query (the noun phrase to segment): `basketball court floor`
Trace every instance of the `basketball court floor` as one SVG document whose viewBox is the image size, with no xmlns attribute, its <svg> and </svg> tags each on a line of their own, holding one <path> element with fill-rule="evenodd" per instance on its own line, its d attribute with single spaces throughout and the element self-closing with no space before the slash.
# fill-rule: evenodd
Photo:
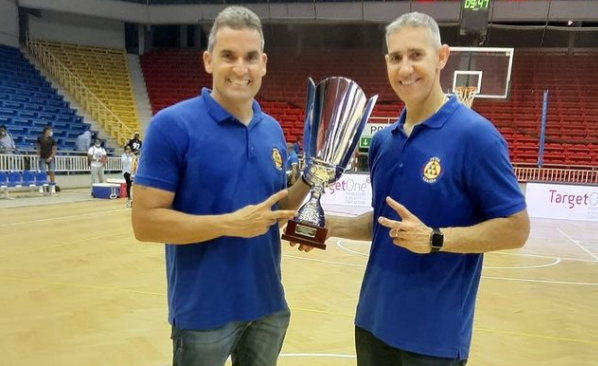
<svg viewBox="0 0 598 366">
<path fill-rule="evenodd" d="M 77 193 L 67 191 L 60 194 L 62 198 L 44 197 L 45 202 L 55 199 L 55 204 L 0 208 L 0 365 L 21 366 L 170 366 L 171 346 L 167 321 L 163 245 L 136 242 L 130 224 L 130 212 L 121 200 L 64 199 Z M 530 241 L 520 250 L 487 254 L 478 301 L 470 366 L 534 365 L 549 366 L 598 365 L 598 223 L 533 219 Z M 355 365 L 352 322 L 360 285 L 368 255 L 369 243 L 330 238 L 327 250 L 303 253 L 283 244 L 283 278 L 293 317 L 278 365 L 342 366 Z M 340 207 L 328 213 L 352 214 Z"/>
</svg>

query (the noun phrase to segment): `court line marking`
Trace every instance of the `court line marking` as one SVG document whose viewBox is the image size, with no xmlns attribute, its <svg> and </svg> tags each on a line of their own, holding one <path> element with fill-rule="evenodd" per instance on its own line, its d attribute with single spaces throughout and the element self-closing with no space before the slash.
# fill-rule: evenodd
<svg viewBox="0 0 598 366">
<path fill-rule="evenodd" d="M 549 340 L 568 342 L 589 344 L 592 345 L 598 345 L 598 341 L 591 340 L 585 339 L 579 339 L 563 337 L 548 336 L 544 335 L 528 333 L 509 331 L 498 330 L 485 328 L 474 327 L 474 331 L 477 331 L 510 335 L 529 338 L 535 338 Z"/>
<path fill-rule="evenodd" d="M 69 242 L 46 247 L 35 248 L 16 252 L 8 253 L 0 253 L 0 258 L 2 258 L 19 255 L 35 253 L 36 252 L 41 252 L 49 250 L 53 250 L 59 248 L 69 246 L 76 245 L 88 242 L 93 242 L 104 239 L 115 237 L 123 235 L 124 234 L 109 234 L 107 235 L 103 235 Z"/>
<path fill-rule="evenodd" d="M 103 290 L 130 293 L 159 296 L 166 296 L 166 293 L 162 293 L 156 292 L 121 288 L 82 284 L 74 283 L 70 282 L 50 281 L 35 279 L 25 278 L 21 278 L 10 276 L 0 275 L 0 279 L 17 281 L 30 282 L 46 285 L 62 286 L 69 287 L 73 287 L 85 289 L 90 290 Z"/>
<path fill-rule="evenodd" d="M 597 256 L 584 247 L 579 240 L 576 240 L 571 237 L 561 229 L 559 228 L 557 228 L 557 232 L 558 230 L 562 235 L 580 248 L 593 258 L 594 258 L 595 261 L 598 262 L 598 256 Z"/>
<path fill-rule="evenodd" d="M 483 269 L 528 269 L 543 268 L 557 265 L 561 262 L 561 258 L 557 257 L 550 257 L 555 260 L 550 263 L 536 265 L 518 266 L 484 266 Z M 369 257 L 369 255 L 361 252 L 350 249 L 346 247 L 342 244 L 342 240 L 337 240 L 337 246 L 346 251 L 352 253 L 365 257 Z"/>
<path fill-rule="evenodd" d="M 129 210 L 125 208 L 121 208 L 123 209 L 118 209 L 105 211 L 95 212 L 83 213 L 75 215 L 60 216 L 56 217 L 42 219 L 19 222 L 4 224 L 0 225 L 0 227 L 4 227 L 20 225 L 36 223 L 60 220 L 71 218 L 77 218 L 81 217 L 90 216 L 100 215 L 104 216 L 108 213 Z"/>
<path fill-rule="evenodd" d="M 561 261 L 573 261 L 582 262 L 595 263 L 595 260 L 579 258 L 565 257 L 561 255 L 558 256 L 554 255 L 545 255 L 525 253 L 515 253 L 500 251 L 493 251 L 485 253 L 485 255 L 500 255 L 521 256 L 542 258 L 553 259 L 561 259 Z M 358 255 L 367 257 L 368 255 L 365 253 L 352 250 L 344 246 L 337 243 L 338 246 L 347 251 Z M 352 240 L 350 241 L 359 244 L 370 244 L 370 242 L 358 240 Z M 342 239 L 339 239 L 339 242 L 342 242 Z"/>
<path fill-rule="evenodd" d="M 41 281 L 37 279 L 28 279 L 5 276 L 0 276 L 0 279 L 5 279 L 40 283 L 45 284 L 81 288 L 91 290 L 106 290 L 132 293 L 148 295 L 156 295 L 165 297 L 167 293 L 162 293 L 129 289 L 113 288 L 107 287 L 60 282 L 48 281 Z M 598 341 L 560 337 L 549 336 L 527 333 L 497 330 L 485 328 L 474 327 L 474 331 L 480 331 L 518 336 L 522 337 L 561 341 L 598 345 Z M 291 311 L 302 311 L 332 315 L 339 315 L 352 317 L 355 315 L 344 313 L 307 308 L 291 307 Z M 532 282 L 538 282 L 553 283 L 550 281 L 543 281 L 529 280 Z M 596 286 L 597 284 L 585 284 Z M 495 278 L 499 280 L 504 278 Z M 517 281 L 521 279 L 513 279 Z"/>
<path fill-rule="evenodd" d="M 337 240 L 337 241 L 336 245 L 342 249 L 348 252 L 356 254 L 360 256 L 367 257 L 369 257 L 369 254 L 363 253 L 358 251 L 352 250 L 346 247 L 342 244 L 342 240 Z"/>
<path fill-rule="evenodd" d="M 561 258 L 557 257 L 553 262 L 544 264 L 537 265 L 519 266 L 488 266 L 484 265 L 482 269 L 527 269 L 544 268 L 553 266 L 557 265 L 561 262 Z"/>
<path fill-rule="evenodd" d="M 504 277 L 490 276 L 482 275 L 482 279 L 500 280 L 509 281 L 518 281 L 522 282 L 541 283 L 549 284 L 566 285 L 589 286 L 598 286 L 598 283 L 578 282 L 559 281 L 547 280 L 539 280 L 519 278 Z"/>
<path fill-rule="evenodd" d="M 363 267 L 366 265 L 364 264 L 357 264 L 341 262 L 323 260 L 310 258 L 301 257 L 292 255 L 284 254 L 281 256 L 286 257 L 307 261 L 323 263 L 330 264 L 334 264 L 348 266 L 359 267 Z"/>
<path fill-rule="evenodd" d="M 341 354 L 317 353 L 282 353 L 278 355 L 280 356 L 278 357 L 313 357 L 334 358 L 338 358 L 355 359 L 357 355 Z"/>
<path fill-rule="evenodd" d="M 502 255 L 521 256 L 525 256 L 543 258 L 547 258 L 551 259 L 558 258 L 562 260 L 563 261 L 575 261 L 580 262 L 595 263 L 595 261 L 594 260 L 578 258 L 565 257 L 561 256 L 549 255 L 542 255 L 523 253 L 513 253 L 497 251 L 493 251 L 495 252 L 489 252 L 485 254 Z"/>
</svg>

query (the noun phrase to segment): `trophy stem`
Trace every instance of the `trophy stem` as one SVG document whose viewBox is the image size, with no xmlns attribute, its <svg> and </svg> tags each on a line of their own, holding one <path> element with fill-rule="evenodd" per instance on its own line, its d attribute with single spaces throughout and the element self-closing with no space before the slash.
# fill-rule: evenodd
<svg viewBox="0 0 598 366">
<path fill-rule="evenodd" d="M 325 218 L 322 206 L 321 207 L 320 199 L 323 193 L 325 188 L 321 182 L 316 182 L 310 191 L 310 199 L 300 208 L 299 213 L 297 217 L 298 220 L 306 223 L 310 223 L 317 226 L 321 227 L 325 227 Z"/>
<path fill-rule="evenodd" d="M 286 230 L 281 239 L 321 249 L 326 249 L 325 241 L 327 237 L 327 230 L 325 227 L 325 219 L 323 210 L 320 203 L 320 198 L 324 192 L 325 186 L 321 181 L 317 181 L 312 187 L 310 191 L 310 199 L 300 208 L 298 216 L 293 219 L 288 221 Z"/>
</svg>

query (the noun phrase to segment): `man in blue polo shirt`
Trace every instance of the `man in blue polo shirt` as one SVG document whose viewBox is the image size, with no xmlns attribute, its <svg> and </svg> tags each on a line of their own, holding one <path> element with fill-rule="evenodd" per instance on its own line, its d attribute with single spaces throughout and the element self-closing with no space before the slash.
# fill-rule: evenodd
<svg viewBox="0 0 598 366">
<path fill-rule="evenodd" d="M 440 73 L 449 58 L 449 47 L 441 44 L 438 26 L 431 17 L 420 13 L 409 13 L 398 18 L 387 27 L 386 36 L 388 51 L 386 58 L 388 76 L 392 87 L 405 106 L 397 122 L 376 134 L 371 144 L 369 158 L 373 197 L 373 211 L 354 218 L 328 218 L 329 236 L 373 241 L 361 290 L 355 323 L 358 366 L 453 366 L 466 364 L 470 347 L 475 301 L 480 279 L 484 252 L 521 247 L 526 242 L 529 232 L 529 221 L 524 200 L 508 158 L 506 143 L 490 122 L 458 102 L 454 97 L 446 98 L 440 85 Z"/>
<path fill-rule="evenodd" d="M 134 232 L 138 240 L 166 243 L 166 266 L 168 289 L 169 321 L 172 326 L 173 366 L 222 366 L 230 354 L 234 365 L 259 366 L 275 366 L 283 342 L 290 316 L 281 281 L 280 265 L 281 253 L 278 220 L 286 221 L 297 214 L 296 210 L 310 189 L 302 180 L 286 191 L 286 144 L 281 127 L 274 119 L 263 113 L 254 98 L 265 74 L 267 57 L 263 51 L 264 43 L 261 22 L 254 13 L 244 7 L 228 7 L 217 16 L 209 36 L 208 49 L 203 55 L 205 70 L 213 76 L 213 90 L 203 89 L 200 96 L 177 104 L 158 113 L 149 125 L 134 188 L 135 204 L 132 212 Z"/>
</svg>

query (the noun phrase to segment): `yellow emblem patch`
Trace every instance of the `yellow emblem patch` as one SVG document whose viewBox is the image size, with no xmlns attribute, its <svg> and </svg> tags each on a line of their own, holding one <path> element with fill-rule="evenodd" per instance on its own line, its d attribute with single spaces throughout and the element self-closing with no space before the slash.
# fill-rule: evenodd
<svg viewBox="0 0 598 366">
<path fill-rule="evenodd" d="M 273 157 L 274 164 L 277 169 L 278 170 L 282 170 L 283 163 L 282 161 L 282 157 L 280 152 L 277 148 L 273 148 L 272 153 L 272 159 Z"/>
<path fill-rule="evenodd" d="M 436 182 L 443 172 L 443 170 L 440 163 L 440 159 L 436 157 L 432 157 L 426 164 L 423 169 L 423 180 L 428 183 L 432 183 Z"/>
</svg>

